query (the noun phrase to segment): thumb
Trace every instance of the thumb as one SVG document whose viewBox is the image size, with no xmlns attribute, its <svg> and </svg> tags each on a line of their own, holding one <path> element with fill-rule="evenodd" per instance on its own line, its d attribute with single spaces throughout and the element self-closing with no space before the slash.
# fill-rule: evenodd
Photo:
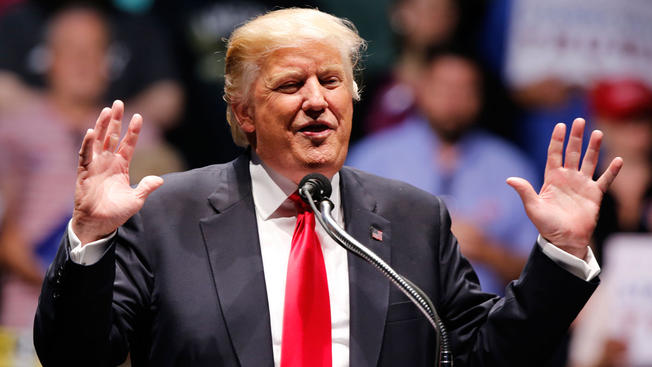
<svg viewBox="0 0 652 367">
<path fill-rule="evenodd" d="M 164 182 L 162 178 L 158 176 L 146 176 L 140 181 L 135 190 L 138 197 L 144 200 L 154 191 L 160 187 Z"/>
<path fill-rule="evenodd" d="M 537 199 L 538 195 L 528 181 L 522 178 L 516 177 L 509 177 L 505 182 L 514 189 L 519 195 L 525 207 L 527 207 L 530 203 L 534 203 Z"/>
</svg>

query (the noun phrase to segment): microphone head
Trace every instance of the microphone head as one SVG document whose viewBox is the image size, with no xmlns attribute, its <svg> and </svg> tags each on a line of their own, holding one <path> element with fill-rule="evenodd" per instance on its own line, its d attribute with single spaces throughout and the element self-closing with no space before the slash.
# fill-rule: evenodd
<svg viewBox="0 0 652 367">
<path fill-rule="evenodd" d="M 309 192 L 313 200 L 317 203 L 325 199 L 329 198 L 332 192 L 332 187 L 330 181 L 323 175 L 319 173 L 312 173 L 307 175 L 300 181 L 299 186 L 299 193 L 302 198 L 305 202 L 309 204 L 308 199 L 305 194 L 306 190 Z"/>
</svg>

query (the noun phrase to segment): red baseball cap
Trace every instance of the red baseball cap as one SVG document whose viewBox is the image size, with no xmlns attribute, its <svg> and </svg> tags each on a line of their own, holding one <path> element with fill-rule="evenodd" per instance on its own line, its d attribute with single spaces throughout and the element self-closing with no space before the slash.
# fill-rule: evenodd
<svg viewBox="0 0 652 367">
<path fill-rule="evenodd" d="M 612 79 L 599 81 L 590 92 L 590 104 L 595 115 L 615 119 L 626 119 L 644 116 L 652 116 L 652 90 L 645 84 L 639 80 L 631 79 Z"/>
</svg>

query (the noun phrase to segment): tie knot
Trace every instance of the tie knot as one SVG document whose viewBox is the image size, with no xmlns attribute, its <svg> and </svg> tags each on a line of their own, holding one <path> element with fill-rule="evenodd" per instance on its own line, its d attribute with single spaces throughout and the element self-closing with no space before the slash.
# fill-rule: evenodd
<svg viewBox="0 0 652 367">
<path fill-rule="evenodd" d="M 296 191 L 295 193 L 291 194 L 289 198 L 294 204 L 298 213 L 300 213 L 307 212 L 311 210 L 309 205 L 303 201 L 303 200 Z"/>
</svg>

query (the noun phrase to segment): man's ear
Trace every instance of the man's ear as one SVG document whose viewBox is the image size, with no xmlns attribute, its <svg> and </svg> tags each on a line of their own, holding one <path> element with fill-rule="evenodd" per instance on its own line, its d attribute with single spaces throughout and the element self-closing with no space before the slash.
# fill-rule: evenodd
<svg viewBox="0 0 652 367">
<path fill-rule="evenodd" d="M 238 123 L 242 131 L 247 134 L 253 133 L 255 130 L 255 126 L 253 116 L 253 109 L 246 103 L 231 104 L 233 105 L 231 107 Z"/>
</svg>

